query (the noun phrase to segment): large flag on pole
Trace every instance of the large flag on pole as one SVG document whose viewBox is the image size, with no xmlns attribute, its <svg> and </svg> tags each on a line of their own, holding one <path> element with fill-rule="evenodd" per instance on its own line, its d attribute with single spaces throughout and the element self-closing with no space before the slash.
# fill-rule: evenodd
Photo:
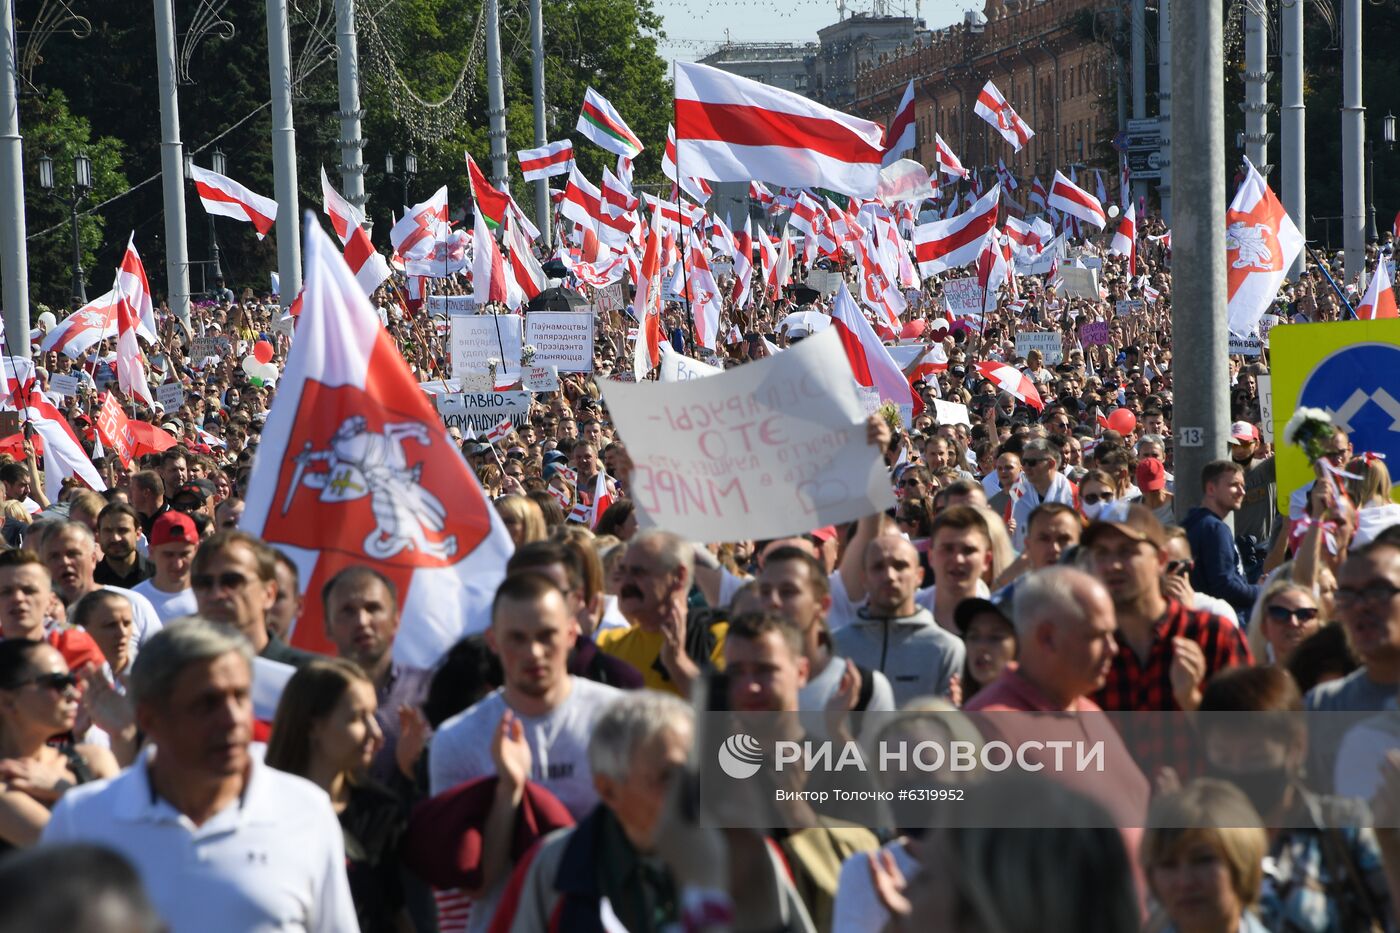
<svg viewBox="0 0 1400 933">
<path fill-rule="evenodd" d="M 760 181 L 791 187 L 823 187 L 849 196 L 875 197 L 883 155 L 883 128 L 878 124 L 830 109 L 799 95 L 698 63 L 677 62 L 675 86 L 677 161 L 679 173 L 724 182 Z"/>
<path fill-rule="evenodd" d="M 857 306 L 843 281 L 833 300 L 832 323 L 839 336 L 857 383 L 862 386 L 876 388 L 882 400 L 899 405 L 912 405 L 911 387 L 902 372 Z"/>
<path fill-rule="evenodd" d="M 468 151 L 465 155 L 468 170 L 471 192 L 476 205 L 477 213 L 482 215 L 492 230 L 499 228 L 510 209 L 510 195 L 495 188 L 489 182 Z"/>
<path fill-rule="evenodd" d="M 393 646 L 394 659 L 407 666 L 431 668 L 455 641 L 488 626 L 490 602 L 512 548 L 509 536 L 429 401 L 329 238 L 309 219 L 305 226 L 305 282 L 299 326 L 262 438 L 240 526 L 280 549 L 297 565 L 308 601 L 291 643 L 310 650 L 329 651 L 318 594 L 329 577 L 350 565 L 369 565 L 397 584 L 402 622 Z"/>
<path fill-rule="evenodd" d="M 1110 247 L 1110 253 L 1128 258 L 1128 276 L 1136 276 L 1136 236 L 1135 205 L 1130 203 L 1123 215 Z"/>
<path fill-rule="evenodd" d="M 1094 225 L 1101 229 L 1105 226 L 1107 218 L 1101 203 L 1090 193 L 1076 184 L 1057 170 L 1054 175 L 1047 202 L 1049 207 Z"/>
<path fill-rule="evenodd" d="M 542 179 L 561 174 L 567 174 L 573 165 L 574 155 L 571 141 L 567 139 L 549 143 L 542 147 L 535 149 L 518 151 L 517 156 L 520 163 L 523 179 L 528 182 Z"/>
<path fill-rule="evenodd" d="M 898 160 L 902 154 L 914 148 L 916 144 L 915 103 L 915 91 L 912 79 L 907 86 L 899 105 L 885 133 L 885 150 L 881 165 L 887 166 Z"/>
<path fill-rule="evenodd" d="M 1035 133 L 1019 116 L 992 81 L 988 80 L 979 94 L 973 111 L 994 127 L 1001 136 L 1019 152 Z"/>
<path fill-rule="evenodd" d="M 448 191 L 445 184 L 427 200 L 405 211 L 404 215 L 396 222 L 390 232 L 390 237 L 395 253 L 406 260 L 424 258 L 430 254 L 438 241 L 446 232 L 448 204 Z"/>
<path fill-rule="evenodd" d="M 152 295 L 142 261 L 134 246 L 134 231 L 129 238 L 128 245 L 118 270 L 116 288 L 127 296 L 137 314 L 137 333 L 151 343 L 157 343 L 156 324 L 153 309 Z"/>
<path fill-rule="evenodd" d="M 363 225 L 365 219 L 362 211 L 355 207 L 338 192 L 331 183 L 323 165 L 320 169 L 324 209 L 338 238 L 343 245 L 349 242 L 353 229 Z"/>
<path fill-rule="evenodd" d="M 123 296 L 119 288 L 115 287 L 107 293 L 94 299 L 68 316 L 46 335 L 41 347 L 41 352 L 59 351 L 74 359 L 78 359 L 97 342 L 117 335 L 116 308 Z"/>
<path fill-rule="evenodd" d="M 1260 319 L 1277 297 L 1279 287 L 1304 244 L 1302 236 L 1282 205 L 1252 164 L 1245 159 L 1246 175 L 1226 214 L 1227 278 L 1227 315 L 1229 332 L 1243 336 L 1255 334 Z"/>
<path fill-rule="evenodd" d="M 234 180 L 191 164 L 190 172 L 198 195 L 206 211 L 210 213 L 252 223 L 258 239 L 262 239 L 273 228 L 278 208 L 275 200 L 256 194 Z"/>
<path fill-rule="evenodd" d="M 1400 317 L 1388 269 L 1388 264 L 1383 257 L 1377 264 L 1365 295 L 1356 310 L 1357 317 L 1363 320 Z"/>
<path fill-rule="evenodd" d="M 602 148 L 629 159 L 635 159 L 644 147 L 636 135 L 632 132 L 613 105 L 589 86 L 587 90 L 575 131 Z"/>
<path fill-rule="evenodd" d="M 962 266 L 974 261 L 982 248 L 983 241 L 995 228 L 999 209 L 1000 187 L 999 183 L 977 200 L 969 210 L 946 220 L 929 222 L 916 227 L 913 238 L 915 256 L 921 275 L 930 275 Z"/>
</svg>

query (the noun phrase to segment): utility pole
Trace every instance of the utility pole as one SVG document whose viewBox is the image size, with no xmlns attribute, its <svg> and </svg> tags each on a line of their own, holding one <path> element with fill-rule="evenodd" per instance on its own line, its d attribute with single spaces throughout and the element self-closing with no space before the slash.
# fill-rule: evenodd
<svg viewBox="0 0 1400 933">
<path fill-rule="evenodd" d="M 542 0 L 530 0 L 534 137 L 534 147 L 542 147 L 548 142 L 546 120 Z M 551 249 L 552 227 L 550 220 L 550 203 L 547 177 L 535 181 L 536 225 L 541 232 L 543 248 L 547 251 Z"/>
<path fill-rule="evenodd" d="M 172 0 L 154 0 L 156 39 L 156 60 L 160 97 L 161 137 L 161 168 L 167 279 L 167 302 L 171 310 L 182 322 L 187 332 L 191 326 L 188 252 L 184 192 L 184 160 L 180 132 L 178 94 L 175 82 L 175 31 Z"/>
<path fill-rule="evenodd" d="M 1364 288 L 1365 224 L 1364 161 L 1363 152 L 1365 139 L 1364 108 L 1362 101 L 1362 71 L 1361 0 L 1344 0 L 1342 7 L 1343 31 L 1343 97 L 1342 108 L 1343 240 L 1346 278 Z"/>
<path fill-rule="evenodd" d="M 1241 108 L 1245 115 L 1244 144 L 1245 155 L 1266 179 L 1270 173 L 1268 158 L 1268 144 L 1272 137 L 1268 132 L 1267 116 L 1270 108 L 1267 99 L 1269 78 L 1268 63 L 1267 0 L 1246 0 L 1244 17 L 1245 51 L 1245 101 Z"/>
<path fill-rule="evenodd" d="M 1130 19 L 1130 42 L 1132 67 L 1131 84 L 1131 113 L 1134 120 L 1141 120 L 1147 118 L 1146 101 L 1146 0 L 1132 0 Z M 1147 187 L 1145 182 L 1134 179 L 1131 183 L 1131 195 L 1134 203 L 1146 195 Z"/>
<path fill-rule="evenodd" d="M 3 309 L 5 353 L 29 359 L 30 353 L 25 203 L 22 171 L 23 147 L 19 124 L 16 79 L 17 51 L 15 42 L 12 0 L 0 0 L 0 106 L 3 110 L 3 124 L 0 128 L 0 277 L 3 281 Z"/>
<path fill-rule="evenodd" d="M 499 27 L 499 0 L 486 0 L 486 47 L 487 65 L 489 134 L 492 184 L 500 190 L 505 190 L 507 179 L 507 169 L 505 111 Z"/>
<path fill-rule="evenodd" d="M 287 0 L 266 0 L 270 85 L 271 90 L 274 193 L 278 206 L 277 215 L 278 267 L 280 283 L 280 305 L 286 310 L 295 299 L 301 288 L 301 250 L 296 158 L 292 108 L 292 88 Z"/>
<path fill-rule="evenodd" d="M 336 0 L 337 36 L 337 79 L 338 77 L 341 162 L 340 168 L 344 197 L 363 213 L 366 201 L 364 182 L 363 141 L 361 123 L 364 112 L 360 106 L 358 58 L 355 19 L 355 0 Z"/>
<path fill-rule="evenodd" d="M 1174 137 L 1178 142 L 1173 174 L 1192 195 L 1176 207 L 1173 228 L 1173 331 L 1176 336 L 1175 358 L 1191 360 L 1191 378 L 1177 381 L 1174 410 L 1174 470 L 1186 488 L 1194 488 L 1205 464 L 1226 454 L 1229 431 L 1226 289 L 1223 10 L 1219 3 L 1181 3 L 1172 11 L 1171 34 L 1172 54 L 1177 66 L 1173 75 L 1172 94 L 1177 104 Z M 1177 516 L 1182 519 L 1195 504 L 1193 496 L 1177 498 Z"/>
<path fill-rule="evenodd" d="M 1282 202 L 1300 233 L 1306 239 L 1305 153 L 1305 113 L 1303 91 L 1304 0 L 1282 0 L 1282 41 L 1281 134 Z M 1294 281 L 1304 273 L 1307 252 L 1300 253 L 1287 274 Z"/>
<path fill-rule="evenodd" d="M 1158 25 L 1159 86 L 1158 113 L 1160 138 L 1159 163 L 1161 173 L 1158 189 L 1163 221 L 1170 225 L 1172 218 L 1172 83 L 1172 49 L 1170 5 L 1171 0 L 1159 0 Z"/>
</svg>

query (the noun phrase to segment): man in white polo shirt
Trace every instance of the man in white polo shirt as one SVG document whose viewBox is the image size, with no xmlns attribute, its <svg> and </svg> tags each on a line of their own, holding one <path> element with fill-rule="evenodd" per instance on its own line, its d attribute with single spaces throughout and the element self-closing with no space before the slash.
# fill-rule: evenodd
<svg viewBox="0 0 1400 933">
<path fill-rule="evenodd" d="M 140 728 L 154 746 L 117 778 L 72 789 L 57 805 L 42 838 L 42 843 L 95 842 L 119 852 L 134 864 L 157 909 L 174 933 L 265 930 L 338 932 L 357 929 L 356 913 L 350 896 L 341 827 L 325 793 L 309 781 L 264 766 L 248 754 L 253 729 L 251 648 L 237 632 L 195 616 L 167 626 L 144 645 L 132 669 L 129 691 Z"/>
<path fill-rule="evenodd" d="M 195 524 L 188 514 L 172 510 L 159 515 L 153 524 L 148 541 L 148 549 L 155 568 L 154 576 L 138 584 L 132 591 L 150 600 L 163 624 L 197 612 L 197 604 L 191 584 L 192 561 L 200 539 Z"/>
</svg>

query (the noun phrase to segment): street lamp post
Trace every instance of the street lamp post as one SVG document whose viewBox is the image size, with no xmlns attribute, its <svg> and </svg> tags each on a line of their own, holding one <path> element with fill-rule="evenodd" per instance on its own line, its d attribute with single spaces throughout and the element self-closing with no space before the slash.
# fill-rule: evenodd
<svg viewBox="0 0 1400 933">
<path fill-rule="evenodd" d="M 1366 141 L 1366 178 L 1367 200 L 1367 242 L 1373 244 L 1379 242 L 1379 234 L 1376 219 L 1374 181 L 1374 150 L 1372 140 L 1368 137 Z M 1382 137 L 1388 148 L 1393 149 L 1396 133 L 1396 117 L 1389 112 L 1382 122 Z"/>
<path fill-rule="evenodd" d="M 86 304 L 85 274 L 81 263 L 81 248 L 78 207 L 81 200 L 92 188 L 92 162 L 84 152 L 79 152 L 74 159 L 74 181 L 69 187 L 69 206 L 73 249 L 72 296 L 79 306 Z M 45 153 L 39 160 L 40 187 L 52 195 L 56 193 L 53 159 Z"/>
<path fill-rule="evenodd" d="M 402 203 L 404 207 L 409 206 L 409 186 L 412 179 L 418 172 L 417 158 L 415 152 L 409 151 L 404 156 L 403 160 L 404 164 L 403 172 L 395 174 L 395 159 L 392 152 L 385 152 L 385 173 L 388 178 L 399 177 L 402 182 Z"/>
<path fill-rule="evenodd" d="M 217 241 L 214 214 L 206 212 L 211 255 L 209 263 L 212 267 L 212 274 L 215 281 L 222 279 L 222 274 L 219 247 Z M 226 157 L 221 149 L 216 148 L 210 155 L 211 163 L 210 167 L 213 172 L 220 175 L 226 175 Z M 194 156 L 187 151 L 184 155 L 185 179 L 193 179 Z M 206 280 L 205 285 L 205 292 L 209 291 Z"/>
</svg>

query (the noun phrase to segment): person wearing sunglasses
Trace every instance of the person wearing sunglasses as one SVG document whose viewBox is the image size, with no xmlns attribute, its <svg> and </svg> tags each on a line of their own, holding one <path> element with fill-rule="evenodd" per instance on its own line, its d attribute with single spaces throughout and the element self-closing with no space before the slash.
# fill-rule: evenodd
<svg viewBox="0 0 1400 933">
<path fill-rule="evenodd" d="M 1325 620 L 1317 598 L 1311 589 L 1286 578 L 1279 578 L 1267 586 L 1248 622 L 1247 635 L 1251 650 L 1256 658 L 1281 667 L 1285 665 L 1298 644 L 1321 627 Z"/>
<path fill-rule="evenodd" d="M 74 745 L 69 737 L 79 713 L 78 681 L 58 651 L 43 641 L 16 638 L 0 641 L 0 852 L 35 845 L 49 820 L 50 810 L 70 787 L 115 775 L 120 767 L 110 751 L 98 746 Z M 66 738 L 56 747 L 49 742 L 60 735 Z"/>
</svg>

